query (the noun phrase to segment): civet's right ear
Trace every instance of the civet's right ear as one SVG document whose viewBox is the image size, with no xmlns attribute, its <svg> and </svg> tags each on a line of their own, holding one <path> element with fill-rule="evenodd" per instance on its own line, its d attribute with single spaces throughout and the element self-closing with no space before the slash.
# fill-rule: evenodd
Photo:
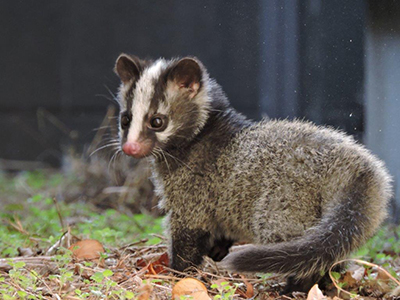
<svg viewBox="0 0 400 300">
<path fill-rule="evenodd" d="M 135 58 L 126 54 L 122 54 L 118 57 L 114 70 L 115 72 L 120 78 L 124 85 L 125 84 L 129 83 L 132 79 L 136 81 L 139 77 L 140 73 L 140 68 L 137 62 L 135 62 Z"/>
<path fill-rule="evenodd" d="M 201 86 L 202 76 L 202 70 L 200 65 L 196 58 L 186 57 L 177 62 L 177 63 L 174 67 L 169 74 L 169 79 L 174 83 L 178 90 L 185 91 L 189 91 L 189 98 L 191 99 L 196 96 Z"/>
</svg>

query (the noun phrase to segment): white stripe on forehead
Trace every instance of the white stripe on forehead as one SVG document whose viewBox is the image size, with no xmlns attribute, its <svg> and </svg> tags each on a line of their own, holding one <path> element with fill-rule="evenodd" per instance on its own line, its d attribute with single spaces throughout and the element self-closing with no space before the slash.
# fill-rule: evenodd
<svg viewBox="0 0 400 300">
<path fill-rule="evenodd" d="M 131 111 L 132 115 L 132 119 L 127 139 L 128 142 L 137 142 L 140 134 L 143 129 L 143 122 L 144 116 L 148 113 L 150 106 L 151 100 L 154 94 L 154 84 L 161 74 L 161 73 L 167 66 L 167 62 L 163 59 L 159 59 L 153 64 L 148 68 L 144 70 L 142 75 L 137 82 L 133 97 L 133 101 Z"/>
</svg>

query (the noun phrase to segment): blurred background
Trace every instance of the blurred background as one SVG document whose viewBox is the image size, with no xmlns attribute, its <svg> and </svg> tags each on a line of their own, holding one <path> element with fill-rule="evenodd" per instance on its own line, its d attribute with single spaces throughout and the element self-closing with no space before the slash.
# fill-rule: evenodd
<svg viewBox="0 0 400 300">
<path fill-rule="evenodd" d="M 19 171 L 53 167 L 71 168 L 71 155 L 86 158 L 88 150 L 100 147 L 103 135 L 94 129 L 104 126 L 111 126 L 107 134 L 115 134 L 112 129 L 112 117 L 116 112 L 113 108 L 112 94 L 116 92 L 119 82 L 112 70 L 117 56 L 122 52 L 131 53 L 143 58 L 171 57 L 193 55 L 203 61 L 210 73 L 222 86 L 235 108 L 255 120 L 267 115 L 272 118 L 303 118 L 344 130 L 355 137 L 385 161 L 394 179 L 396 194 L 392 204 L 392 220 L 399 221 L 400 205 L 400 1 L 344 0 L 324 1 L 320 0 L 192 1 L 175 0 L 153 1 L 95 1 L 61 0 L 57 1 L 2 1 L 0 13 L 0 32 L 2 39 L 0 54 L 1 77 L 0 84 L 0 167 L 5 171 Z M 113 178 L 103 184 L 102 193 L 122 193 L 121 189 L 112 190 Z M 132 180 L 145 186 L 138 195 L 148 194 L 152 188 L 134 177 Z M 99 178 L 105 174 L 104 170 L 93 168 Z M 125 182 L 130 171 L 125 171 L 121 183 Z M 88 168 L 82 167 L 79 172 L 87 172 Z"/>
</svg>

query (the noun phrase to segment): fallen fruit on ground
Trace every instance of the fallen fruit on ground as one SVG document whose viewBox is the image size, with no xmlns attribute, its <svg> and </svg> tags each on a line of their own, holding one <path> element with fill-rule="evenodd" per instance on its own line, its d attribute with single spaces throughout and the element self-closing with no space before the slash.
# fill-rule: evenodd
<svg viewBox="0 0 400 300">
<path fill-rule="evenodd" d="M 74 257 L 75 258 L 79 260 L 91 260 L 100 258 L 100 254 L 105 252 L 105 251 L 102 245 L 99 241 L 91 239 L 88 239 L 77 242 L 69 247 L 69 250 L 71 250 Z"/>
<path fill-rule="evenodd" d="M 192 278 L 185 278 L 176 283 L 172 291 L 172 298 L 175 300 L 175 299 L 179 299 L 183 296 L 189 296 L 192 298 L 190 299 L 199 300 L 211 300 L 207 292 L 207 289 L 203 283 L 196 279 Z"/>
</svg>

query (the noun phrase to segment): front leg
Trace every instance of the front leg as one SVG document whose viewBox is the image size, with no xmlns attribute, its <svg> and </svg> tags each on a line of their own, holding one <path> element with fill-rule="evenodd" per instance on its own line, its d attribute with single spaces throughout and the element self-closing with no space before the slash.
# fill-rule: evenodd
<svg viewBox="0 0 400 300">
<path fill-rule="evenodd" d="M 210 249 L 210 233 L 205 231 L 201 229 L 196 229 L 180 228 L 171 232 L 170 259 L 170 265 L 174 270 L 182 271 L 192 266 L 198 266 L 202 263 L 203 259 L 203 255 L 207 254 Z"/>
</svg>

